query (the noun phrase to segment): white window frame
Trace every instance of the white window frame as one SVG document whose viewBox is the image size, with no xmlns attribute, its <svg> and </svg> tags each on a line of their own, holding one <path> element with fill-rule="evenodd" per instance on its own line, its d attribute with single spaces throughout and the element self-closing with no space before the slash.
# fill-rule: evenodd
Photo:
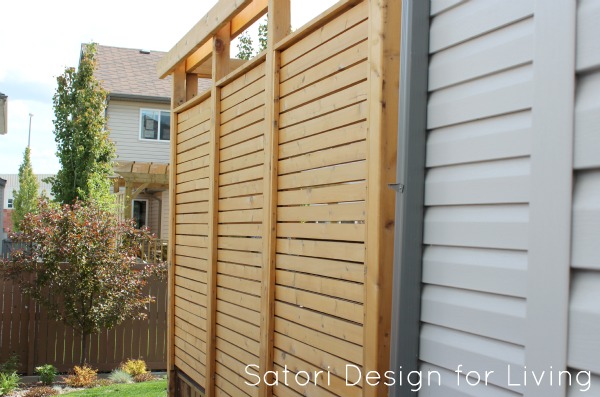
<svg viewBox="0 0 600 397">
<path fill-rule="evenodd" d="M 142 201 L 146 202 L 146 209 L 145 222 L 145 226 L 150 227 L 148 223 L 148 219 L 150 210 L 149 205 L 149 200 L 147 199 L 133 199 L 131 202 L 131 217 L 133 220 L 134 214 L 134 203 L 137 201 Z"/>
<path fill-rule="evenodd" d="M 140 108 L 139 114 L 138 127 L 138 141 L 149 142 L 170 143 L 170 139 L 168 140 L 160 140 L 160 124 L 161 112 L 165 112 L 169 113 L 170 117 L 172 117 L 171 111 L 167 109 L 144 108 Z M 143 138 L 142 133 L 142 114 L 144 111 L 153 112 L 159 112 L 159 119 L 158 123 L 159 123 L 157 134 L 157 138 L 155 139 L 147 138 Z"/>
<path fill-rule="evenodd" d="M 14 198 L 8 198 L 7 201 L 7 207 L 5 208 L 10 209 L 14 209 Z"/>
</svg>

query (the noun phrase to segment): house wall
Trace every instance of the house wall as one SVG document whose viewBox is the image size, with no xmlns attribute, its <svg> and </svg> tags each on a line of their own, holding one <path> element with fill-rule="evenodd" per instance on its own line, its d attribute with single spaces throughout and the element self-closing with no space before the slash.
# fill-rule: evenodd
<svg viewBox="0 0 600 397">
<path fill-rule="evenodd" d="M 170 142 L 141 140 L 140 137 L 140 108 L 169 110 L 171 105 L 162 103 L 136 102 L 111 99 L 107 110 L 108 120 L 107 124 L 110 131 L 110 137 L 116 145 L 117 160 L 146 162 L 169 163 L 170 149 Z"/>
<path fill-rule="evenodd" d="M 0 239 L 7 238 L 7 231 L 12 229 L 12 223 L 11 214 L 13 210 L 8 208 L 8 200 L 14 198 L 13 192 L 19 190 L 19 181 L 18 174 L 0 174 L 0 178 L 5 179 L 6 181 L 6 185 L 4 189 L 4 195 L 1 199 L 3 210 L 0 214 L 1 214 L 3 226 L 0 229 Z M 45 178 L 53 176 L 55 174 L 35 174 L 38 180 L 39 186 L 38 194 L 45 193 L 48 197 L 52 198 L 51 188 L 51 184 L 41 181 Z"/>
<path fill-rule="evenodd" d="M 600 2 L 593 0 L 580 0 L 578 4 L 577 21 L 576 74 L 574 157 L 573 217 L 572 221 L 571 288 L 568 357 L 568 363 L 573 372 L 588 370 L 593 373 L 591 394 L 600 394 L 600 281 L 600 43 L 598 39 L 600 35 Z M 580 395 L 579 388 L 576 384 L 571 390 L 569 396 Z"/>
<path fill-rule="evenodd" d="M 423 271 L 422 278 L 420 350 L 421 371 L 439 371 L 443 386 L 426 387 L 418 393 L 423 396 L 551 396 L 598 395 L 600 388 L 600 206 L 600 46 L 598 42 L 600 3 L 594 0 L 571 2 L 522 1 L 432 1 L 431 6 L 429 84 L 427 124 Z M 469 371 L 494 371 L 486 384 L 468 385 L 465 375 Z M 573 381 L 558 381 L 558 372 L 570 369 Z M 586 392 L 587 374 L 579 371 L 592 371 L 591 389 Z M 538 377 L 544 370 L 546 378 L 536 385 L 533 370 Z"/>
</svg>

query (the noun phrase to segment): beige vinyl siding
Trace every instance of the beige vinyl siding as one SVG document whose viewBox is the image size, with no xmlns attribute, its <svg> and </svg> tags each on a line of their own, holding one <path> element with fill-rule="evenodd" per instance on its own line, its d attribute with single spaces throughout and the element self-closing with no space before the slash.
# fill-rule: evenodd
<svg viewBox="0 0 600 397">
<path fill-rule="evenodd" d="M 155 109 L 170 110 L 170 104 L 165 104 L 142 102 L 135 102 L 116 100 L 110 100 L 107 112 L 108 116 L 108 127 L 110 131 L 110 137 L 116 145 L 117 160 L 146 162 L 169 163 L 170 150 L 170 146 L 169 142 L 163 141 L 140 140 L 140 109 Z"/>
<path fill-rule="evenodd" d="M 582 395 L 599 395 L 600 391 L 600 222 L 600 42 L 598 38 L 600 34 L 600 2 L 593 0 L 581 0 L 578 2 L 576 60 L 577 76 L 575 114 L 573 216 L 572 225 L 572 243 L 571 264 L 572 268 L 568 356 L 568 363 L 573 372 L 584 370 L 593 372 L 592 387 L 588 393 L 581 392 L 578 384 L 570 388 L 569 396 Z"/>
<path fill-rule="evenodd" d="M 19 191 L 19 179 L 18 174 L 0 174 L 0 178 L 4 179 L 8 182 L 6 182 L 4 198 L 4 208 L 7 209 L 8 199 L 12 199 L 14 190 Z M 55 174 L 35 174 L 37 178 L 39 186 L 38 194 L 42 194 L 45 190 L 45 194 L 52 198 L 51 188 L 52 188 L 51 184 L 43 182 L 43 179 L 55 176 Z"/>
<path fill-rule="evenodd" d="M 531 139 L 532 129 L 533 71 L 532 67 L 534 30 L 532 1 L 469 1 L 435 1 L 431 3 L 430 47 L 427 156 L 426 161 L 423 278 L 420 354 L 423 371 L 438 371 L 442 376 L 442 387 L 427 387 L 419 392 L 423 396 L 517 396 L 524 391 L 521 387 L 509 389 L 506 381 L 508 364 L 516 370 L 522 369 L 525 361 L 526 286 Z M 463 370 L 496 371 L 487 387 L 465 387 L 464 377 L 459 387 L 455 370 L 462 363 Z"/>
</svg>

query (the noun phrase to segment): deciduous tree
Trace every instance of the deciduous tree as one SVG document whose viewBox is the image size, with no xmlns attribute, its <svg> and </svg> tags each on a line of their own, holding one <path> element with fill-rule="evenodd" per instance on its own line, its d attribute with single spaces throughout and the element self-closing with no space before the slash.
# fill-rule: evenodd
<svg viewBox="0 0 600 397">
<path fill-rule="evenodd" d="M 88 337 L 104 329 L 109 329 L 129 318 L 145 318 L 146 307 L 154 298 L 144 294 L 143 289 L 150 277 L 155 276 L 164 277 L 165 263 L 140 265 L 136 258 L 142 244 L 147 243 L 153 238 L 147 229 L 137 230 L 132 220 L 119 221 L 113 212 L 104 210 L 91 200 L 84 204 L 78 201 L 71 205 L 66 204 L 61 206 L 41 200 L 38 212 L 27 214 L 21 223 L 21 231 L 10 236 L 13 240 L 28 248 L 14 251 L 11 260 L 0 261 L 0 277 L 20 284 L 24 293 L 32 297 L 47 310 L 49 315 L 78 331 L 82 337 L 82 364 L 88 360 Z"/>
<path fill-rule="evenodd" d="M 112 162 L 115 156 L 114 144 L 109 140 L 109 133 L 106 128 L 105 110 L 107 93 L 94 76 L 96 46 L 92 44 L 83 47 L 78 70 L 72 67 L 66 68 L 64 73 L 57 78 L 57 88 L 53 98 L 55 118 L 54 123 L 55 140 L 57 144 L 57 153 L 61 166 L 56 176 L 48 179 L 52 186 L 52 192 L 57 202 L 71 204 L 78 198 L 84 201 L 93 200 L 105 208 L 111 205 L 114 199 L 110 192 L 110 182 L 108 178 L 113 173 Z"/>
</svg>

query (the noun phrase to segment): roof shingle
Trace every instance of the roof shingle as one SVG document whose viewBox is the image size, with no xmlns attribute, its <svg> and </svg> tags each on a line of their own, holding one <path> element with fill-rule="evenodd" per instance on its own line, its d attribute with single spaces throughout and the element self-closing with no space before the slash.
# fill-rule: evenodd
<svg viewBox="0 0 600 397">
<path fill-rule="evenodd" d="M 123 95 L 169 99 L 171 95 L 172 76 L 162 79 L 157 78 L 156 66 L 159 60 L 166 52 L 157 51 L 143 51 L 139 49 L 134 49 L 97 45 L 96 59 L 97 63 L 97 69 L 95 75 L 105 89 L 112 95 Z M 199 84 L 199 92 L 203 91 L 210 86 L 210 80 L 200 79 Z"/>
</svg>

